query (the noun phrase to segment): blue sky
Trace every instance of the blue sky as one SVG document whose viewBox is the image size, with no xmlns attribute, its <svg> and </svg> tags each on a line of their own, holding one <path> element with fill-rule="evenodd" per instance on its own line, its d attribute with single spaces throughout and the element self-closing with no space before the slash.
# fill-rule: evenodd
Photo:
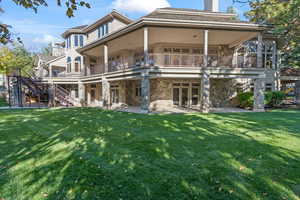
<svg viewBox="0 0 300 200">
<path fill-rule="evenodd" d="M 170 6 L 178 8 L 184 8 L 203 9 L 203 0 L 122 0 L 86 0 L 91 4 L 92 8 L 89 9 L 83 8 L 75 12 L 75 17 L 71 18 L 66 17 L 65 12 L 65 7 L 57 7 L 55 3 L 57 0 L 49 0 L 49 7 L 40 7 L 37 14 L 32 11 L 33 10 L 23 8 L 15 5 L 12 0 L 1 0 L 0 7 L 4 8 L 4 13 L 0 15 L 0 21 L 9 24 L 13 26 L 13 32 L 21 38 L 26 48 L 32 51 L 37 51 L 51 41 L 62 41 L 60 34 L 70 27 L 85 24 L 89 24 L 94 21 L 103 16 L 115 8 L 120 12 L 133 19 L 136 19 L 146 14 L 157 7 L 165 7 Z M 232 4 L 232 0 L 220 0 L 220 7 L 221 11 L 225 11 L 227 7 L 232 5 L 237 8 L 237 10 L 243 20 L 243 13 L 250 8 L 245 4 Z"/>
</svg>

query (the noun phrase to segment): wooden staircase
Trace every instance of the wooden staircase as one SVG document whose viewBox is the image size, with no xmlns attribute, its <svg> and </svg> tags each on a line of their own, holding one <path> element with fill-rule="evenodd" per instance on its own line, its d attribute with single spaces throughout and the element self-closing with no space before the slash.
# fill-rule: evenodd
<svg viewBox="0 0 300 200">
<path fill-rule="evenodd" d="M 51 90 L 51 86 L 48 84 L 43 83 L 40 78 L 33 75 L 27 74 L 26 73 L 27 77 L 21 76 L 20 75 L 19 79 L 22 83 L 22 84 L 26 86 L 30 92 L 30 95 L 40 97 L 44 95 L 48 96 L 48 101 L 50 101 L 50 100 L 48 95 Z M 54 85 L 54 88 L 52 88 L 53 99 L 54 99 L 56 105 L 56 102 L 63 106 L 68 106 L 66 107 L 75 106 L 79 104 L 79 103 L 76 99 L 72 98 L 69 91 L 62 87 L 58 85 Z"/>
</svg>

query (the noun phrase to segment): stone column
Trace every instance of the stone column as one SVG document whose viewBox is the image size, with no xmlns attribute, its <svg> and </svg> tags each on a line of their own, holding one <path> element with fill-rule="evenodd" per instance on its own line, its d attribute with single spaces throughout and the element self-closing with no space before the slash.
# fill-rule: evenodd
<svg viewBox="0 0 300 200">
<path fill-rule="evenodd" d="M 204 58 L 203 56 L 204 61 L 203 65 L 204 67 L 208 67 L 208 30 L 204 30 Z"/>
<path fill-rule="evenodd" d="M 264 112 L 264 100 L 265 84 L 265 80 L 261 78 L 254 80 L 254 103 L 253 110 L 256 112 Z"/>
<path fill-rule="evenodd" d="M 91 104 L 91 85 L 89 84 L 87 85 L 86 86 L 86 102 L 87 106 L 90 106 Z"/>
<path fill-rule="evenodd" d="M 108 80 L 107 80 L 105 76 L 103 76 L 102 79 L 102 106 L 107 108 L 108 109 L 110 105 L 110 84 Z"/>
<path fill-rule="evenodd" d="M 296 81 L 295 86 L 295 94 L 297 107 L 300 108 L 300 81 L 298 81 L 300 80 Z"/>
<path fill-rule="evenodd" d="M 202 78 L 201 83 L 201 111 L 204 113 L 208 113 L 210 110 L 210 72 L 207 70 L 203 70 Z"/>
<path fill-rule="evenodd" d="M 85 96 L 85 88 L 84 84 L 80 81 L 78 83 L 78 95 L 79 101 L 81 105 L 81 106 L 85 106 L 86 101 Z"/>
<path fill-rule="evenodd" d="M 263 57 L 262 53 L 263 47 L 262 37 L 262 33 L 259 33 L 258 36 L 257 51 L 257 67 L 259 68 L 263 68 Z"/>
<path fill-rule="evenodd" d="M 51 107 L 55 106 L 55 87 L 53 83 L 54 82 L 50 82 L 49 84 L 48 91 L 48 106 Z"/>
<path fill-rule="evenodd" d="M 150 98 L 150 86 L 149 71 L 147 70 L 146 69 L 143 73 L 142 71 L 141 88 L 141 94 L 142 98 L 141 105 L 142 110 L 149 112 Z"/>
</svg>

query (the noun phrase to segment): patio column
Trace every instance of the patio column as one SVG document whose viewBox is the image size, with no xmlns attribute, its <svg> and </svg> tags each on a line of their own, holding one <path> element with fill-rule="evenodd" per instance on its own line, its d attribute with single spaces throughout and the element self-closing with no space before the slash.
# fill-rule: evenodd
<svg viewBox="0 0 300 200">
<path fill-rule="evenodd" d="M 263 68 L 263 57 L 262 52 L 263 48 L 262 33 L 259 33 L 258 36 L 257 51 L 257 68 Z"/>
<path fill-rule="evenodd" d="M 108 47 L 106 43 L 104 46 L 104 73 L 107 72 L 108 72 Z"/>
<path fill-rule="evenodd" d="M 107 80 L 105 76 L 103 76 L 102 79 L 102 106 L 107 108 L 108 109 L 110 105 L 110 84 L 108 80 Z"/>
<path fill-rule="evenodd" d="M 85 102 L 85 88 L 84 84 L 80 81 L 78 83 L 78 93 L 79 101 L 81 105 L 82 107 Z"/>
<path fill-rule="evenodd" d="M 147 70 L 146 69 L 143 73 L 142 71 L 141 88 L 142 103 L 141 106 L 142 110 L 144 110 L 148 112 L 149 112 L 150 98 L 150 86 L 149 71 Z"/>
<path fill-rule="evenodd" d="M 55 87 L 53 83 L 53 81 L 51 81 L 50 83 L 49 81 L 48 94 L 48 106 L 51 107 L 55 106 Z"/>
<path fill-rule="evenodd" d="M 295 87 L 295 94 L 297 107 L 300 108 L 300 80 L 298 80 L 297 82 L 296 80 Z"/>
<path fill-rule="evenodd" d="M 265 80 L 261 78 L 259 78 L 254 80 L 254 103 L 253 110 L 256 112 L 264 112 L 264 100 L 265 84 Z"/>
<path fill-rule="evenodd" d="M 143 36 L 144 40 L 144 65 L 147 66 L 148 66 L 148 58 L 149 60 L 148 55 L 149 57 L 148 52 L 149 54 L 148 50 L 149 46 L 148 35 L 148 27 L 144 27 L 144 38 Z"/>
<path fill-rule="evenodd" d="M 202 78 L 201 83 L 201 111 L 204 113 L 208 113 L 210 110 L 210 72 L 207 70 L 203 70 Z"/>
<path fill-rule="evenodd" d="M 84 63 L 83 67 L 82 72 L 85 76 L 90 75 L 90 60 L 88 56 L 84 56 L 83 59 L 84 57 L 84 62 L 82 63 Z"/>
<path fill-rule="evenodd" d="M 90 106 L 91 102 L 91 85 L 89 85 L 87 91 L 87 105 Z"/>
<path fill-rule="evenodd" d="M 208 67 L 208 30 L 204 30 L 204 64 L 203 62 L 204 66 L 204 67 Z"/>
</svg>

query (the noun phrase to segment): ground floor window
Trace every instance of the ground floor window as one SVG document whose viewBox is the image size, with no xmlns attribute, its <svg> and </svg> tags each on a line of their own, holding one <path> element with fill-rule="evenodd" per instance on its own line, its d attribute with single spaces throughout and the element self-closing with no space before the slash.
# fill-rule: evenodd
<svg viewBox="0 0 300 200">
<path fill-rule="evenodd" d="M 114 103 L 119 103 L 119 86 L 117 85 L 112 85 L 111 88 L 111 102 Z"/>
<path fill-rule="evenodd" d="M 135 88 L 135 93 L 136 97 L 141 97 L 141 87 L 139 86 Z"/>
<path fill-rule="evenodd" d="M 185 107 L 189 107 L 196 106 L 200 104 L 200 83 L 174 83 L 173 86 L 172 90 L 173 96 L 173 104 L 177 106 Z"/>
</svg>

